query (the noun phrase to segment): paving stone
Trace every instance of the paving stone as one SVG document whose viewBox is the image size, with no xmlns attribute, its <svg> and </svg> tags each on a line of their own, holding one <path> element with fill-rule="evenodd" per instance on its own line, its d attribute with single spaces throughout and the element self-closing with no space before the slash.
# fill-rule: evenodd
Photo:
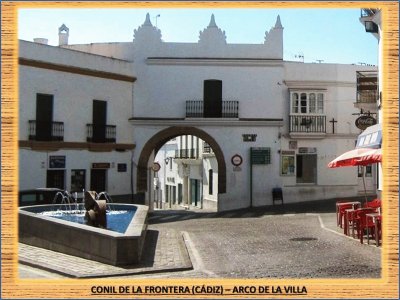
<svg viewBox="0 0 400 300">
<path fill-rule="evenodd" d="M 327 201 L 317 201 L 308 203 L 249 209 L 226 213 L 214 213 L 198 211 L 158 211 L 151 213 L 146 240 L 146 250 L 141 266 L 120 268 L 59 254 L 51 251 L 20 244 L 19 258 L 22 263 L 41 266 L 68 276 L 85 277 L 104 277 L 108 276 L 140 278 L 379 278 L 381 273 L 381 248 L 365 244 L 343 235 L 342 231 L 336 227 L 335 200 Z M 187 237 L 186 246 L 183 241 L 182 234 Z"/>
</svg>

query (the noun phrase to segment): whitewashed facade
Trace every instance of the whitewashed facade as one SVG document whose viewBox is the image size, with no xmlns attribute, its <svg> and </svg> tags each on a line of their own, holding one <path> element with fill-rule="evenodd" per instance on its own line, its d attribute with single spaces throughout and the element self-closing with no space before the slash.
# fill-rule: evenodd
<svg viewBox="0 0 400 300">
<path fill-rule="evenodd" d="M 20 41 L 19 48 L 19 189 L 23 190 L 41 187 L 55 187 L 76 192 L 93 189 L 99 192 L 106 190 L 110 195 L 121 196 L 130 199 L 132 192 L 131 183 L 131 164 L 134 146 L 131 126 L 128 121 L 132 114 L 132 98 L 134 77 L 131 63 L 120 60 L 32 42 Z M 100 134 L 100 140 L 96 140 L 97 134 L 94 117 L 95 101 L 100 101 L 104 108 L 105 122 Z"/>
<path fill-rule="evenodd" d="M 144 23 L 134 31 L 133 42 L 77 45 L 65 45 L 61 47 L 132 62 L 127 64 L 138 79 L 133 85 L 133 93 L 126 102 L 128 108 L 122 108 L 124 117 L 118 116 L 119 121 L 129 119 L 130 125 L 125 127 L 136 147 L 133 153 L 133 184 L 135 193 L 145 193 L 147 203 L 152 207 L 154 198 L 154 172 L 150 171 L 157 151 L 168 141 L 179 136 L 197 136 L 212 147 L 218 166 L 203 165 L 203 175 L 210 169 L 217 168 L 215 181 L 218 188 L 218 195 L 211 195 L 219 211 L 273 204 L 272 189 L 278 187 L 282 188 L 285 203 L 340 197 L 349 197 L 358 195 L 360 191 L 356 168 L 327 169 L 327 164 L 338 155 L 354 147 L 357 136 L 360 132 L 354 124 L 358 110 L 355 106 L 356 98 L 356 71 L 376 69 L 369 66 L 291 62 L 283 61 L 283 27 L 279 17 L 273 23 L 273 27 L 266 32 L 264 40 L 259 44 L 230 44 L 226 42 L 226 33 L 217 26 L 213 15 L 207 27 L 201 31 L 198 43 L 171 43 L 162 41 L 160 30 L 151 24 L 148 14 Z M 218 102 L 217 111 L 211 106 Z M 203 198 L 211 196 L 203 193 Z"/>
<path fill-rule="evenodd" d="M 184 209 L 196 208 L 216 210 L 218 201 L 218 167 L 215 155 L 209 145 L 202 140 L 195 136 L 187 135 L 179 136 L 167 142 L 157 153 L 155 160 L 161 166 L 160 170 L 154 174 L 155 178 L 155 192 L 154 199 L 156 208 L 186 208 Z"/>
</svg>

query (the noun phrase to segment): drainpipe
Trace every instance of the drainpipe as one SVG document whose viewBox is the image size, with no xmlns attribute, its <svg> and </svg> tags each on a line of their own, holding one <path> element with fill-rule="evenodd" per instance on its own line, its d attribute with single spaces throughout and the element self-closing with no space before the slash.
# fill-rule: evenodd
<svg viewBox="0 0 400 300">
<path fill-rule="evenodd" d="M 134 198 L 134 191 L 133 176 L 134 160 L 134 150 L 132 150 L 131 153 L 131 171 L 130 169 L 131 173 L 130 175 L 131 179 L 130 177 L 131 193 L 131 200 L 133 204 Z"/>
</svg>

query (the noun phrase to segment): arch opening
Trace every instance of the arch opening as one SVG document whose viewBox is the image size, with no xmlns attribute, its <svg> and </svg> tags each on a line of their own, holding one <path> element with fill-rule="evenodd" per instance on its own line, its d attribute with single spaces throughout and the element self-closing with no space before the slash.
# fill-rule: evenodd
<svg viewBox="0 0 400 300">
<path fill-rule="evenodd" d="M 218 166 L 218 194 L 226 193 L 226 168 L 225 159 L 222 150 L 215 139 L 206 132 L 200 129 L 193 127 L 189 127 L 173 126 L 160 131 L 151 137 L 144 146 L 140 154 L 137 166 L 137 172 L 136 191 L 139 193 L 148 192 L 148 166 L 149 160 L 153 152 L 157 153 L 162 146 L 170 140 L 179 136 L 190 135 L 198 137 L 207 143 L 213 149 Z"/>
</svg>

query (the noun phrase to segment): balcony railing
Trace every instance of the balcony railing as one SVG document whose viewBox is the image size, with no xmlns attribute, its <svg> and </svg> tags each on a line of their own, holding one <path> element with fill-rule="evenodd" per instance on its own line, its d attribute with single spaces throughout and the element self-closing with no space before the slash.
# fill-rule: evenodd
<svg viewBox="0 0 400 300">
<path fill-rule="evenodd" d="M 379 95 L 378 91 L 377 90 L 375 91 L 361 91 L 357 92 L 357 103 L 377 103 Z"/>
<path fill-rule="evenodd" d="M 38 141 L 64 141 L 64 122 L 46 122 L 34 120 L 29 120 L 29 140 Z"/>
<path fill-rule="evenodd" d="M 188 100 L 190 101 L 186 101 L 186 117 L 189 118 L 202 118 L 207 116 L 204 116 L 204 101 L 199 100 Z M 238 118 L 239 116 L 239 101 L 222 101 L 222 118 Z"/>
<path fill-rule="evenodd" d="M 358 71 L 356 75 L 357 75 L 357 103 L 376 103 L 378 99 L 379 94 L 378 93 L 378 76 L 376 71 Z"/>
<path fill-rule="evenodd" d="M 292 133 L 326 133 L 326 116 L 324 115 L 315 116 L 299 115 L 291 115 L 289 119 L 289 131 Z"/>
<path fill-rule="evenodd" d="M 199 157 L 199 153 L 198 149 L 193 148 L 191 149 L 179 149 L 175 150 L 175 158 L 178 159 L 198 159 Z"/>
<path fill-rule="evenodd" d="M 115 143 L 116 141 L 116 126 L 114 125 L 103 125 L 91 124 L 87 124 L 87 140 L 88 142 L 101 143 Z"/>
<path fill-rule="evenodd" d="M 370 17 L 376 14 L 377 10 L 378 9 L 361 9 L 361 17 Z"/>
<path fill-rule="evenodd" d="M 211 147 L 208 143 L 204 142 L 203 147 L 203 153 L 208 154 L 214 153 L 213 152 L 213 151 Z"/>
</svg>

